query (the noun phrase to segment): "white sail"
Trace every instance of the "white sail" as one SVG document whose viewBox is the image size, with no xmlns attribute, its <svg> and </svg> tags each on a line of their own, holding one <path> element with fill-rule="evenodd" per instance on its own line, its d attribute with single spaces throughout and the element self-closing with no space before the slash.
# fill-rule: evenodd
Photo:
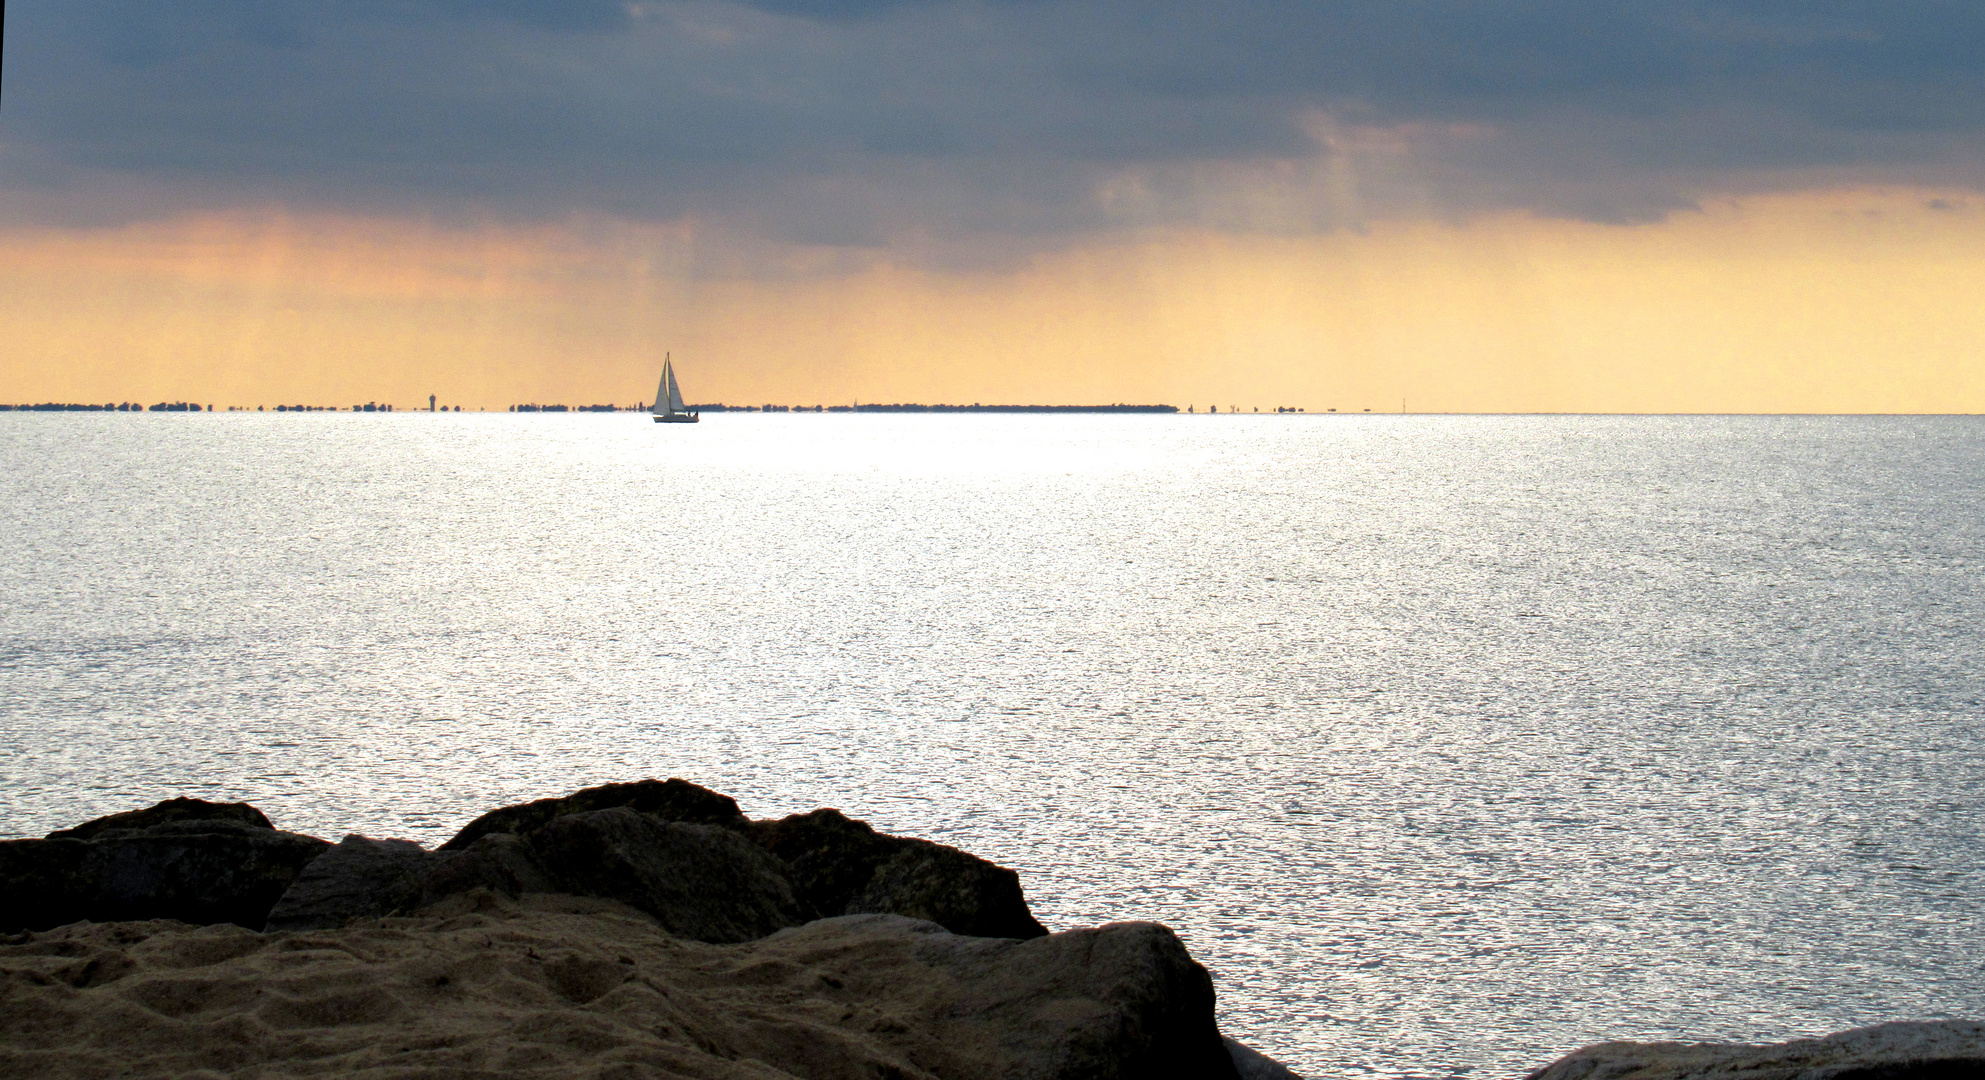
<svg viewBox="0 0 1985 1080">
<path fill-rule="evenodd" d="M 665 359 L 663 380 L 666 385 L 666 397 L 668 413 L 681 413 L 687 411 L 674 375 L 671 363 Z"/>
<path fill-rule="evenodd" d="M 652 411 L 656 423 L 696 423 L 701 418 L 685 406 L 674 372 L 671 358 L 665 353 L 664 367 Z"/>
</svg>

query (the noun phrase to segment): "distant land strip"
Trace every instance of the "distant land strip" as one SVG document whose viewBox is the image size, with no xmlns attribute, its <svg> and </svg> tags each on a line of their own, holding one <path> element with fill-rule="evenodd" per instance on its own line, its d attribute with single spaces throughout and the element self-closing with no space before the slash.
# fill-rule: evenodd
<svg viewBox="0 0 1985 1080">
<path fill-rule="evenodd" d="M 1174 414 L 1180 411 L 1176 406 L 1120 404 L 1102 405 L 970 405 L 910 403 L 833 405 L 730 405 L 722 403 L 688 404 L 684 410 L 698 413 L 751 412 L 776 413 L 802 412 L 925 413 L 1107 413 Z M 623 407 L 609 405 L 574 406 L 526 404 L 509 406 L 510 412 L 603 412 L 616 411 Z M 646 411 L 646 404 L 637 404 L 634 411 Z"/>
<path fill-rule="evenodd" d="M 734 406 L 715 404 L 690 406 L 690 410 L 702 412 L 793 412 L 938 413 L 960 412 L 1017 413 L 1123 413 L 1172 414 L 1180 411 L 1177 407 L 1169 405 L 1136 405 L 1128 404 L 1094 405 L 972 405 L 899 403 L 883 403 L 827 406 L 786 406 L 780 405 Z"/>
<path fill-rule="evenodd" d="M 772 404 L 752 405 L 732 405 L 716 403 L 687 406 L 689 411 L 719 413 L 729 412 L 938 413 L 1175 414 L 1180 411 L 1176 406 L 1157 404 L 1065 405 L 965 405 L 907 403 L 797 406 Z M 182 402 L 89 404 L 52 402 L 35 404 L 0 404 L 0 412 L 188 412 L 219 411 L 216 407 Z M 508 413 L 647 412 L 647 405 L 596 405 L 530 404 L 509 405 Z M 350 407 L 290 405 L 244 407 L 230 405 L 225 411 L 324 412 L 398 412 L 392 404 L 369 403 Z M 411 411 L 437 411 L 431 403 L 428 409 Z M 452 411 L 462 412 L 461 406 L 453 406 Z M 450 411 L 450 407 L 440 407 L 438 411 Z"/>
<path fill-rule="evenodd" d="M 46 403 L 34 404 L 0 404 L 0 411 L 77 412 L 136 412 L 140 411 L 163 412 L 187 412 L 210 411 L 211 407 L 183 402 L 160 402 L 147 407 L 140 403 L 125 402 L 109 404 Z"/>
</svg>

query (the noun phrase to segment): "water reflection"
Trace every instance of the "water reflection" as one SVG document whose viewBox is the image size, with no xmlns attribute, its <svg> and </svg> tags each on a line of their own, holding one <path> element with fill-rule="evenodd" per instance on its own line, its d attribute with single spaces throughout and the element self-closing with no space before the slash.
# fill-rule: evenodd
<svg viewBox="0 0 1985 1080">
<path fill-rule="evenodd" d="M 248 798 L 289 829 L 441 839 L 483 808 L 612 779 L 679 775 L 733 794 L 755 816 L 836 804 L 889 830 L 941 838 L 1017 868 L 1051 927 L 1135 917 L 1172 923 L 1215 972 L 1228 1030 L 1316 1075 L 1508 1073 L 1598 1037 L 1781 1038 L 1879 1020 L 1984 1013 L 1979 741 L 1985 426 L 1972 419 L 712 416 L 684 431 L 625 415 L 8 415 L 0 418 L 0 718 L 0 833 L 24 836 L 172 793 Z"/>
</svg>

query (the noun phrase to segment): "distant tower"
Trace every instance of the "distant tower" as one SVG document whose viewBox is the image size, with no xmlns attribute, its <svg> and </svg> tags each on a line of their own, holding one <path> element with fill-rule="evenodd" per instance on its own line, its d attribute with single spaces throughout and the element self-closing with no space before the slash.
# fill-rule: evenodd
<svg viewBox="0 0 1985 1080">
<path fill-rule="evenodd" d="M 430 408 L 430 412 L 436 411 L 436 395 L 430 394 L 429 398 Z"/>
</svg>

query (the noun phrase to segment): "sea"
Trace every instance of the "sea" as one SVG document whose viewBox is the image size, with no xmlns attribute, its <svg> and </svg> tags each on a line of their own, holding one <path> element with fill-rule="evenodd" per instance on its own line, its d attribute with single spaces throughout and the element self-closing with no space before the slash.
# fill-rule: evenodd
<svg viewBox="0 0 1985 1080">
<path fill-rule="evenodd" d="M 442 841 L 482 810 L 606 782 L 679 776 L 732 795 L 754 817 L 834 806 L 883 830 L 948 842 L 1017 870 L 1037 915 L 1055 930 L 1132 919 L 1169 924 L 1213 974 L 1223 1030 L 1311 1077 L 1514 1077 L 1584 1044 L 1611 1039 L 1774 1041 L 1899 1019 L 1985 1017 L 1985 417 L 707 414 L 699 425 L 653 425 L 644 414 L 0 414 L 0 836 L 30 836 L 174 795 L 253 802 L 289 830 Z"/>
</svg>

